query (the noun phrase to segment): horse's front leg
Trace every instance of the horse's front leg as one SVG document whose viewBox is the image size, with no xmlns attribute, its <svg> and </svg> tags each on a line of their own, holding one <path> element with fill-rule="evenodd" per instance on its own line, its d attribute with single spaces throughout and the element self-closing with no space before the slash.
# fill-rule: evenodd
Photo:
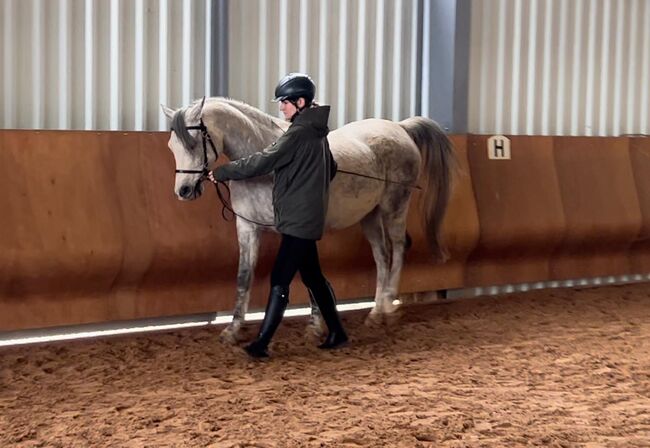
<svg viewBox="0 0 650 448">
<path fill-rule="evenodd" d="M 254 277 L 254 272 L 257 262 L 260 242 L 259 229 L 255 225 L 238 218 L 236 223 L 239 246 L 239 262 L 237 280 L 237 294 L 235 307 L 233 313 L 233 321 L 221 332 L 221 340 L 228 343 L 233 344 L 237 343 L 241 338 L 240 333 L 241 326 L 244 321 L 246 313 L 248 309 L 251 288 Z"/>
</svg>

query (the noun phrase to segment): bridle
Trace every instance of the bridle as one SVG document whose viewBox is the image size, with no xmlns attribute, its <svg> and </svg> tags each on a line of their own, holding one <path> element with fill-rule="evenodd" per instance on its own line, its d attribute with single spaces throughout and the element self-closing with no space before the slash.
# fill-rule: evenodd
<svg viewBox="0 0 650 448">
<path fill-rule="evenodd" d="M 209 144 L 215 156 L 215 162 L 219 158 L 219 154 L 201 116 L 199 125 L 184 127 L 188 130 L 198 130 L 201 132 L 203 153 L 203 165 L 201 170 L 183 169 L 176 169 L 175 174 L 200 174 L 201 176 L 197 182 L 197 184 L 204 181 L 208 177 L 209 171 L 208 153 L 207 146 Z M 219 181 L 215 182 L 215 188 L 218 196 L 223 205 L 222 212 L 222 216 L 225 220 L 229 220 L 225 213 L 227 209 L 232 215 L 237 216 L 251 223 L 262 226 L 273 228 L 274 224 L 266 224 L 255 221 L 240 215 L 235 212 L 230 204 L 230 189 L 227 183 Z M 224 186 L 227 192 L 226 198 L 219 187 L 220 184 Z M 173 127 L 171 130 L 174 131 Z"/>
<path fill-rule="evenodd" d="M 215 161 L 218 159 L 219 155 L 204 123 L 202 117 L 200 119 L 199 125 L 193 126 L 186 126 L 186 130 L 197 130 L 201 131 L 203 152 L 203 165 L 202 170 L 194 170 L 182 169 L 184 170 L 177 169 L 174 171 L 178 174 L 201 174 L 200 182 L 209 174 L 209 168 L 207 146 L 208 142 L 215 155 Z"/>
</svg>

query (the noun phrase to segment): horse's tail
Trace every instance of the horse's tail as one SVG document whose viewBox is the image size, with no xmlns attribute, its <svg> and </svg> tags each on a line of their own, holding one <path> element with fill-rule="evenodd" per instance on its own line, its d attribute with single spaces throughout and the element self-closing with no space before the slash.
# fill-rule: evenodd
<svg viewBox="0 0 650 448">
<path fill-rule="evenodd" d="M 433 120 L 423 117 L 415 117 L 399 122 L 419 148 L 423 159 L 423 171 L 426 175 L 426 183 L 423 193 L 424 228 L 427 240 L 432 252 L 437 259 L 444 261 L 449 257 L 441 237 L 441 228 L 451 194 L 452 175 L 457 165 L 452 143 L 442 128 Z"/>
</svg>

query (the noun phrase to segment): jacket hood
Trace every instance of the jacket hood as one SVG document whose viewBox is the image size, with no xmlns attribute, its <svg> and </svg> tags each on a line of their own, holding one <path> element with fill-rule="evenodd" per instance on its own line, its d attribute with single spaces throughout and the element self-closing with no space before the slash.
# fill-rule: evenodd
<svg viewBox="0 0 650 448">
<path fill-rule="evenodd" d="M 330 106 L 324 105 L 326 106 L 316 106 L 305 109 L 298 115 L 294 121 L 294 124 L 311 128 L 317 133 L 318 137 L 324 137 L 329 133 L 328 122 L 330 110 Z"/>
</svg>

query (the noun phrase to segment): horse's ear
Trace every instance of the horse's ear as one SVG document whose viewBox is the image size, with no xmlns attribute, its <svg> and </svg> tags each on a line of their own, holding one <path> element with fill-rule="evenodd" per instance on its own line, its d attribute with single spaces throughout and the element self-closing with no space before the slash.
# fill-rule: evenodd
<svg viewBox="0 0 650 448">
<path fill-rule="evenodd" d="M 202 114 L 203 108 L 205 104 L 206 97 L 204 96 L 202 99 L 200 104 L 198 108 L 194 107 L 192 112 L 191 119 L 191 120 L 196 121 L 200 120 L 202 118 Z"/>
<path fill-rule="evenodd" d="M 204 107 L 206 99 L 206 97 L 204 96 L 201 101 L 200 106 L 196 111 L 196 112 L 193 118 L 196 120 L 200 120 L 202 116 L 203 107 Z"/>
<path fill-rule="evenodd" d="M 161 105 L 162 110 L 166 117 L 170 120 L 172 119 L 176 111 L 162 104 Z"/>
</svg>

